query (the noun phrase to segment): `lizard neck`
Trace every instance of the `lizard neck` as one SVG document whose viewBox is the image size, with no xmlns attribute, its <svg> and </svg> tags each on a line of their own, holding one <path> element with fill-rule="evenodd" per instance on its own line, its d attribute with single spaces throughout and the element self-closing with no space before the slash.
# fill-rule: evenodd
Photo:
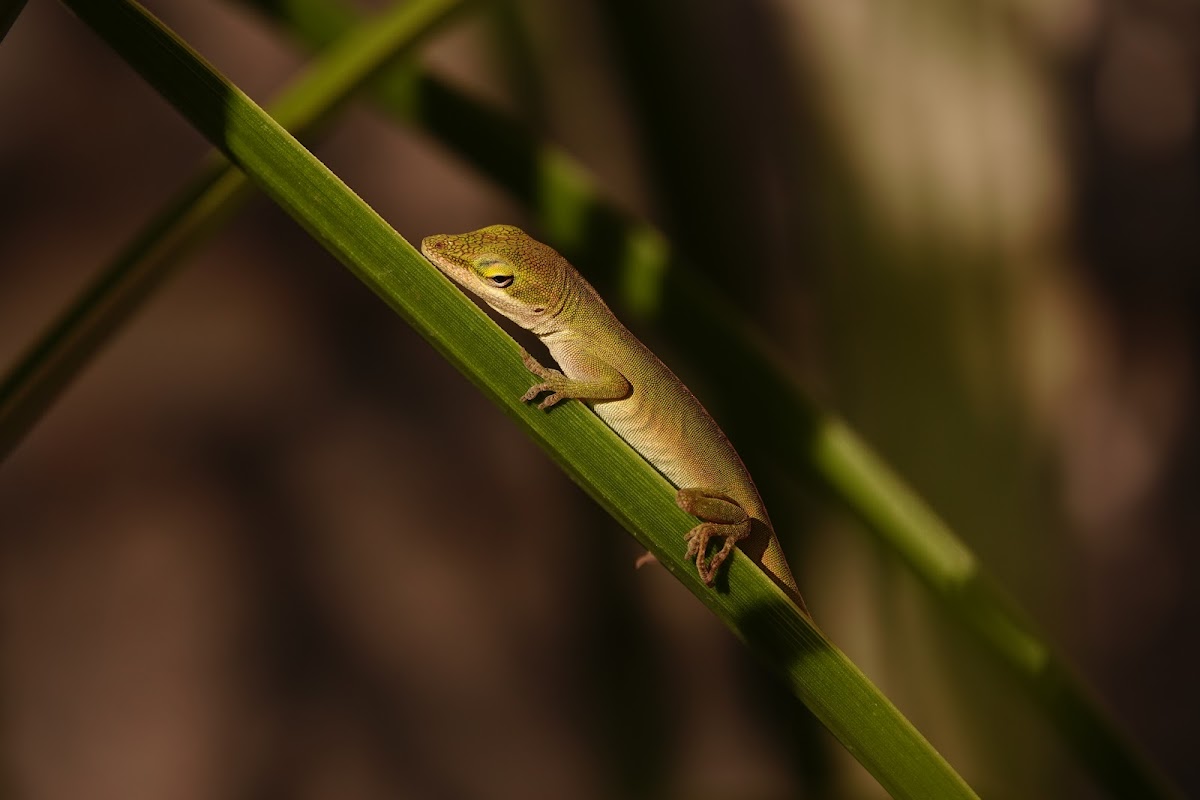
<svg viewBox="0 0 1200 800">
<path fill-rule="evenodd" d="M 572 268 L 564 274 L 557 304 L 546 314 L 546 318 L 529 329 L 547 344 L 580 337 L 589 338 L 603 330 L 605 325 L 612 325 L 616 320 L 593 288 Z"/>
</svg>

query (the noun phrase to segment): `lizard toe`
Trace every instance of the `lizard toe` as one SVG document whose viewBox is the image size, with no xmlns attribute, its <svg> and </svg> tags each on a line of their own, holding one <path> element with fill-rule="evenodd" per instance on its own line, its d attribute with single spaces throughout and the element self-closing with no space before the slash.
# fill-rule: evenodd
<svg viewBox="0 0 1200 800">
<path fill-rule="evenodd" d="M 551 391 L 551 387 L 545 383 L 539 383 L 527 390 L 521 398 L 521 402 L 529 402 L 533 400 L 539 395 L 547 391 Z"/>
</svg>

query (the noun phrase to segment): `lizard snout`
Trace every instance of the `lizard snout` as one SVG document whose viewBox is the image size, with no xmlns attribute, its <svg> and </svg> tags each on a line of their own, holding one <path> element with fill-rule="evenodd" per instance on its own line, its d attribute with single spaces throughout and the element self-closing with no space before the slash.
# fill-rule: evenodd
<svg viewBox="0 0 1200 800">
<path fill-rule="evenodd" d="M 447 235 L 431 235 L 423 239 L 421 245 L 422 252 L 428 254 L 432 251 L 439 251 L 444 250 L 447 244 Z"/>
</svg>

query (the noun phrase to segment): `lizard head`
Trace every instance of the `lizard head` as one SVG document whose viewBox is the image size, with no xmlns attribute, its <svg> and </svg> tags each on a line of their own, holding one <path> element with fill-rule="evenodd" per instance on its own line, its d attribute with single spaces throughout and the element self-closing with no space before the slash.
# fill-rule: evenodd
<svg viewBox="0 0 1200 800">
<path fill-rule="evenodd" d="M 543 335 L 553 329 L 555 314 L 562 304 L 568 272 L 565 260 L 552 248 L 535 240 L 516 227 L 508 225 L 495 225 L 475 231 L 456 235 L 433 235 L 422 240 L 421 251 L 440 270 L 465 289 L 477 295 L 490 306 L 522 327 Z"/>
</svg>

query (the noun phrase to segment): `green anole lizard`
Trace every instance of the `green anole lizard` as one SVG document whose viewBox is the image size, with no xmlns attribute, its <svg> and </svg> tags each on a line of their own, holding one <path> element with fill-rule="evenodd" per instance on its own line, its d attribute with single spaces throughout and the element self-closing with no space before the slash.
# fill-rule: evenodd
<svg viewBox="0 0 1200 800">
<path fill-rule="evenodd" d="M 562 370 L 547 369 L 522 350 L 525 366 L 540 380 L 520 398 L 526 403 L 548 393 L 538 406 L 544 410 L 567 398 L 582 401 L 677 488 L 676 504 L 702 521 L 686 534 L 688 558 L 694 557 L 699 576 L 710 587 L 718 570 L 736 544 L 778 584 L 801 609 L 807 611 L 755 485 L 728 438 L 696 398 L 657 356 L 618 321 L 596 291 L 559 253 L 513 226 L 496 225 L 465 234 L 429 236 L 422 241 L 422 253 L 452 280 L 483 299 L 489 306 L 539 337 Z M 719 550 L 706 562 L 709 539 L 724 539 Z"/>
</svg>

